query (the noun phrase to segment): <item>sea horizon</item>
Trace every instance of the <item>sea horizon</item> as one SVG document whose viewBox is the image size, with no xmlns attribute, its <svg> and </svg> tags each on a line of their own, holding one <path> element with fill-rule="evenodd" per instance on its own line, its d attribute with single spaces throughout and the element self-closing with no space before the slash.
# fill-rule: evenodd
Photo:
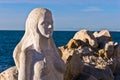
<svg viewBox="0 0 120 80">
<path fill-rule="evenodd" d="M 96 31 L 97 32 L 98 31 L 107 30 L 111 32 L 120 32 L 120 30 L 110 30 L 106 29 L 98 30 L 91 30 L 85 29 L 86 30 L 94 32 Z M 56 31 L 79 31 L 84 29 L 80 29 L 81 30 L 53 30 Z M 1 31 L 26 31 L 24 30 L 8 30 L 4 29 L 6 30 L 0 30 Z"/>
</svg>

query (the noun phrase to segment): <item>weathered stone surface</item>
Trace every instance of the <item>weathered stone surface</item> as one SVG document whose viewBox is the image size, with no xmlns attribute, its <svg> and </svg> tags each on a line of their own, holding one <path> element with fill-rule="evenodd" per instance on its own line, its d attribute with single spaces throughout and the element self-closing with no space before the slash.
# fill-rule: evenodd
<svg viewBox="0 0 120 80">
<path fill-rule="evenodd" d="M 12 67 L 6 70 L 1 73 L 0 74 L 0 80 L 18 80 L 18 71 L 16 67 L 14 67 L 16 66 Z"/>
<path fill-rule="evenodd" d="M 104 68 L 106 69 L 101 69 L 95 68 L 91 66 L 84 66 L 84 67 L 83 71 L 90 75 L 94 76 L 97 80 L 114 80 L 114 77 L 109 67 Z"/>
<path fill-rule="evenodd" d="M 72 39 L 67 43 L 66 48 L 69 49 L 74 49 L 80 47 L 89 46 L 89 45 L 82 41 L 78 39 Z"/>
<path fill-rule="evenodd" d="M 47 9 L 41 8 L 37 8 L 33 10 L 29 15 L 26 22 L 26 30 L 24 35 L 22 39 L 18 44 L 15 49 L 13 55 L 14 60 L 17 67 L 19 73 L 18 76 L 18 80 L 63 80 L 63 76 L 65 68 L 64 61 L 63 63 L 62 59 L 61 59 L 54 42 L 52 38 L 53 28 L 53 23 L 52 16 L 51 12 Z"/>
<path fill-rule="evenodd" d="M 63 46 L 62 47 L 58 47 L 59 53 L 61 56 L 62 60 L 66 63 L 69 59 L 69 57 L 71 57 L 73 55 L 74 51 L 73 49 L 68 49 Z"/>
<path fill-rule="evenodd" d="M 106 58 L 108 58 L 108 56 L 105 50 L 106 49 L 102 49 L 98 50 L 98 53 L 97 53 L 99 57 Z"/>
<path fill-rule="evenodd" d="M 100 48 L 104 48 L 106 43 L 112 40 L 112 38 L 110 32 L 107 30 L 103 30 L 101 31 L 98 33 L 99 32 L 94 32 L 93 34 L 97 40 L 99 47 Z"/>
<path fill-rule="evenodd" d="M 74 36 L 73 39 L 79 39 L 84 42 L 89 44 L 90 45 L 95 48 L 98 46 L 97 41 L 91 32 L 87 30 L 82 30 L 78 31 Z"/>
<path fill-rule="evenodd" d="M 93 34 L 95 38 L 99 36 L 99 32 L 94 32 Z"/>
<path fill-rule="evenodd" d="M 110 58 L 113 56 L 114 50 L 114 42 L 112 41 L 110 41 L 106 43 L 105 46 L 105 50 L 109 59 Z"/>
<path fill-rule="evenodd" d="M 70 49 L 71 48 L 78 48 L 79 46 L 78 42 L 76 40 L 72 39 L 68 42 L 67 47 L 68 48 Z"/>
<path fill-rule="evenodd" d="M 111 40 L 111 35 L 109 31 L 107 30 L 103 30 L 99 32 L 94 32 L 93 34 L 96 38 L 99 37 L 103 38 L 103 40 L 107 41 Z M 99 41 L 104 42 L 102 40 Z"/>
<path fill-rule="evenodd" d="M 116 62 L 115 61 L 116 65 L 117 66 L 114 65 L 112 66 L 115 66 L 114 73 L 116 76 L 120 76 L 120 44 L 119 44 L 115 46 L 114 54 L 114 58 Z M 116 80 L 117 80 L 117 79 L 116 78 Z"/>
<path fill-rule="evenodd" d="M 59 47 L 59 49 L 61 52 L 62 58 L 65 62 L 67 67 L 66 70 L 64 77 L 64 80 L 81 80 L 81 79 L 85 80 L 89 80 L 88 78 L 91 77 L 92 77 L 93 80 L 114 80 L 115 75 L 119 76 L 119 68 L 120 70 L 119 64 L 120 58 L 115 58 L 116 55 L 119 55 L 120 50 L 119 52 L 118 48 L 119 49 L 118 45 L 114 44 L 113 40 L 112 42 L 111 40 L 111 36 L 109 32 L 110 31 L 104 30 L 102 31 L 98 33 L 99 32 L 95 32 L 94 35 L 95 37 L 90 37 L 90 35 L 94 36 L 90 33 L 91 34 L 87 33 L 87 31 L 88 30 L 85 30 L 77 32 L 73 38 L 73 39 L 70 40 L 66 46 Z M 91 44 L 95 44 L 96 41 L 96 44 L 98 40 L 99 46 L 96 46 L 96 47 L 90 44 L 90 40 L 92 42 L 91 40 L 93 40 L 93 43 Z M 87 78 L 83 78 L 86 76 Z M 116 78 L 118 79 L 117 76 Z M 97 38 L 95 39 L 93 38 Z M 97 41 L 95 40 L 97 39 Z M 102 44 L 102 48 L 101 46 Z M 114 73 L 114 77 L 113 75 Z M 87 37 L 86 35 L 87 34 Z M 118 74 L 115 74 L 116 73 Z"/>
<path fill-rule="evenodd" d="M 73 77 L 74 79 L 77 75 L 78 77 L 78 74 L 82 73 L 83 66 L 83 62 L 82 64 L 80 57 L 80 54 L 74 54 L 70 57 L 68 58 L 70 58 L 68 62 L 66 64 L 67 68 L 66 66 L 67 69 L 65 73 L 64 80 L 73 80 Z"/>
<path fill-rule="evenodd" d="M 73 80 L 97 80 L 95 77 L 89 74 L 84 73 L 80 73 L 79 75 L 72 79 Z"/>
<path fill-rule="evenodd" d="M 116 44 L 118 45 L 115 45 L 114 50 L 114 57 L 116 58 L 120 58 L 120 44 Z"/>
<path fill-rule="evenodd" d="M 70 50 L 72 49 L 70 49 L 64 48 L 63 51 L 67 52 L 63 54 L 63 55 L 65 54 L 69 56 L 65 59 L 67 59 L 66 64 L 67 67 L 66 68 L 65 77 L 64 75 L 64 80 L 76 80 L 83 79 L 83 76 L 83 74 L 88 74 L 89 76 L 89 77 L 86 75 L 84 75 L 85 76 L 88 78 L 84 78 L 84 80 L 89 80 L 91 79 L 87 79 L 91 76 L 93 80 L 114 80 L 114 76 L 113 76 L 112 72 L 109 67 L 106 66 L 111 65 L 109 64 L 113 62 L 112 61 L 104 59 L 104 56 L 102 59 L 101 55 L 97 57 L 91 52 L 93 52 L 91 48 L 88 46 L 80 48 L 79 47 L 75 49 Z M 73 51 L 71 52 L 69 52 L 69 50 Z M 98 75 L 101 74 L 100 76 Z M 87 64 L 87 68 L 86 66 Z M 104 52 L 103 53 L 104 55 Z"/>
</svg>

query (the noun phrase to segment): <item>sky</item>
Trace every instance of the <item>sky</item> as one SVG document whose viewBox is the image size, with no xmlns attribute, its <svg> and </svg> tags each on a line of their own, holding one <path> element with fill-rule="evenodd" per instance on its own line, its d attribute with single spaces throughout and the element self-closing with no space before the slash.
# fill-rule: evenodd
<svg viewBox="0 0 120 80">
<path fill-rule="evenodd" d="M 52 13 L 54 22 L 54 30 L 65 31 L 77 31 L 83 29 L 85 29 L 93 31 L 97 30 L 97 31 L 101 30 L 106 29 L 113 31 L 120 31 L 120 0 L 0 0 L 0 30 L 25 30 L 25 22 L 29 13 L 35 8 L 45 8 L 49 9 Z"/>
</svg>

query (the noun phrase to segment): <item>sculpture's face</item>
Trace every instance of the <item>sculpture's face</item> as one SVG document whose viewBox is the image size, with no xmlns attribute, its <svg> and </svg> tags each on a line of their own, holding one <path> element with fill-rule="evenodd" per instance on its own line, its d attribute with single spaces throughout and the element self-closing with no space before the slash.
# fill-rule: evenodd
<svg viewBox="0 0 120 80">
<path fill-rule="evenodd" d="M 47 37 L 45 38 L 49 38 L 52 37 L 53 29 L 53 24 L 52 15 L 51 14 L 47 14 L 45 15 L 39 19 L 38 28 L 42 36 Z"/>
</svg>

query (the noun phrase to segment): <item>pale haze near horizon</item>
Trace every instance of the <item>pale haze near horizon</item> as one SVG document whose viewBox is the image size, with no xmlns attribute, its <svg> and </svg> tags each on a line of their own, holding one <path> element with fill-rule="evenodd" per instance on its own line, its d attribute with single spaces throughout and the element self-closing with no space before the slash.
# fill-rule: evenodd
<svg viewBox="0 0 120 80">
<path fill-rule="evenodd" d="M 85 29 L 93 31 L 96 30 L 100 30 L 107 29 L 113 31 L 120 31 L 120 0 L 82 0 L 58 0 L 60 1 L 53 0 L 49 1 L 43 0 L 44 1 L 36 0 L 37 1 L 29 0 L 0 0 L 0 30 L 24 30 L 25 28 L 25 22 L 30 11 L 34 9 L 35 8 L 46 8 L 52 11 L 54 22 L 54 29 L 57 30 L 61 30 L 74 31 L 78 30 Z"/>
</svg>

